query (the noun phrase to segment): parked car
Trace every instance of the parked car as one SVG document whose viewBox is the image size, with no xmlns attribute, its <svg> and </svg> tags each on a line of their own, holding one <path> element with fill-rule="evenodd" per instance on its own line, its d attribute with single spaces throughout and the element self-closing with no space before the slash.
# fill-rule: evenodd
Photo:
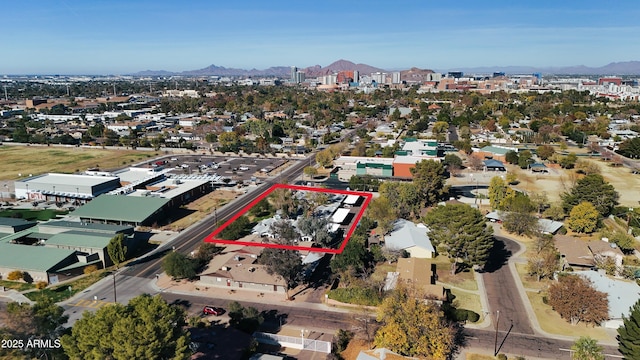
<svg viewBox="0 0 640 360">
<path fill-rule="evenodd" d="M 224 312 L 224 310 L 220 308 L 216 308 L 211 306 L 205 306 L 203 309 L 203 314 L 206 315 L 213 315 L 218 316 L 223 314 Z"/>
</svg>

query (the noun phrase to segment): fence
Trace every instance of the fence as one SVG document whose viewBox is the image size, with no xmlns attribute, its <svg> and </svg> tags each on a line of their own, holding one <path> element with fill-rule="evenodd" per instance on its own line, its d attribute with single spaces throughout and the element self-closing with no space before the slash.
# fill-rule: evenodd
<svg viewBox="0 0 640 360">
<path fill-rule="evenodd" d="M 254 332 L 253 337 L 260 343 L 262 343 L 297 349 L 326 353 L 326 354 L 331 353 L 331 342 L 317 340 L 300 337 L 287 336 L 260 332 Z"/>
</svg>

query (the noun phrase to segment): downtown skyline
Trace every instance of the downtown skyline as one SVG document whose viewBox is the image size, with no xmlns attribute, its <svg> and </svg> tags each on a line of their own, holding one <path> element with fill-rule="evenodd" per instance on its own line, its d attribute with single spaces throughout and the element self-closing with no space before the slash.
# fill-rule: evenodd
<svg viewBox="0 0 640 360">
<path fill-rule="evenodd" d="M 285 1 L 262 2 L 258 1 L 222 2 L 192 1 L 181 3 L 174 1 L 90 1 L 57 0 L 29 2 L 11 1 L 3 5 L 4 40 L 5 54 L 0 62 L 0 74 L 126 74 L 146 70 L 163 70 L 177 72 L 202 68 L 212 65 L 247 69 L 294 65 L 300 68 L 316 65 L 325 66 L 340 58 L 387 69 L 406 69 L 411 67 L 449 69 L 458 67 L 511 66 L 553 67 L 583 65 L 595 67 L 618 61 L 640 60 L 640 48 L 633 46 L 640 27 L 631 21 L 640 14 L 640 6 L 635 2 L 626 0 L 609 3 L 589 0 L 561 2 L 545 1 L 523 4 L 506 1 L 459 1 L 452 4 L 417 1 L 322 2 L 316 3 Z"/>
</svg>

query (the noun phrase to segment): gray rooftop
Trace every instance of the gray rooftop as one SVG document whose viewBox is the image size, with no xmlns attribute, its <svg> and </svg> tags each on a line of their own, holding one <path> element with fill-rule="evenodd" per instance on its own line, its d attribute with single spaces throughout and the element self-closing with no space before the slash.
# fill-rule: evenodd
<svg viewBox="0 0 640 360">
<path fill-rule="evenodd" d="M 32 224 L 32 226 L 36 226 L 37 222 L 29 221 L 23 219 L 15 218 L 0 217 L 0 226 L 7 226 L 11 227 Z"/>
<path fill-rule="evenodd" d="M 61 220 L 57 220 L 53 221 L 44 222 L 39 224 L 40 227 L 44 227 L 48 226 L 65 229 L 70 229 L 79 230 L 85 232 L 101 232 L 105 233 L 114 234 L 122 232 L 133 232 L 134 228 L 130 226 L 108 224 L 92 223 L 71 221 Z"/>
<path fill-rule="evenodd" d="M 613 319 L 618 319 L 624 316 L 628 316 L 630 309 L 640 297 L 640 287 L 636 283 L 631 281 L 615 280 L 598 271 L 583 271 L 577 273 L 591 280 L 595 288 L 599 291 L 606 293 L 609 303 L 609 316 Z"/>
<path fill-rule="evenodd" d="M 84 175 L 53 173 L 49 173 L 22 180 L 20 182 L 28 183 L 32 182 L 42 184 L 55 185 L 62 184 L 72 186 L 86 186 L 90 187 L 99 185 L 112 180 L 118 180 L 118 177 Z"/>
<path fill-rule="evenodd" d="M 385 246 L 391 249 L 396 249 L 400 250 L 410 248 L 415 246 L 420 247 L 433 252 L 435 250 L 427 234 L 428 230 L 423 224 L 417 225 L 407 220 L 399 219 L 394 225 L 394 229 L 389 235 L 385 236 Z"/>
</svg>

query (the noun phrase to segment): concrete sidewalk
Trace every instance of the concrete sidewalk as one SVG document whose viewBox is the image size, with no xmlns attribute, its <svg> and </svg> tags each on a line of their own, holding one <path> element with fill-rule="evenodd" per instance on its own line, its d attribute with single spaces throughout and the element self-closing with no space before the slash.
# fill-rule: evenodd
<svg viewBox="0 0 640 360">
<path fill-rule="evenodd" d="M 305 291 L 300 292 L 301 288 L 291 289 L 289 293 L 294 294 L 298 293 L 293 300 L 287 300 L 283 294 L 277 294 L 254 291 L 255 290 L 229 289 L 218 287 L 209 287 L 193 282 L 185 280 L 174 281 L 164 273 L 159 275 L 157 279 L 151 281 L 151 287 L 160 292 L 164 292 L 187 295 L 204 296 L 208 296 L 228 300 L 245 301 L 307 309 L 312 309 L 337 312 L 349 313 L 355 310 L 328 305 L 326 303 L 308 302 Z"/>
</svg>

